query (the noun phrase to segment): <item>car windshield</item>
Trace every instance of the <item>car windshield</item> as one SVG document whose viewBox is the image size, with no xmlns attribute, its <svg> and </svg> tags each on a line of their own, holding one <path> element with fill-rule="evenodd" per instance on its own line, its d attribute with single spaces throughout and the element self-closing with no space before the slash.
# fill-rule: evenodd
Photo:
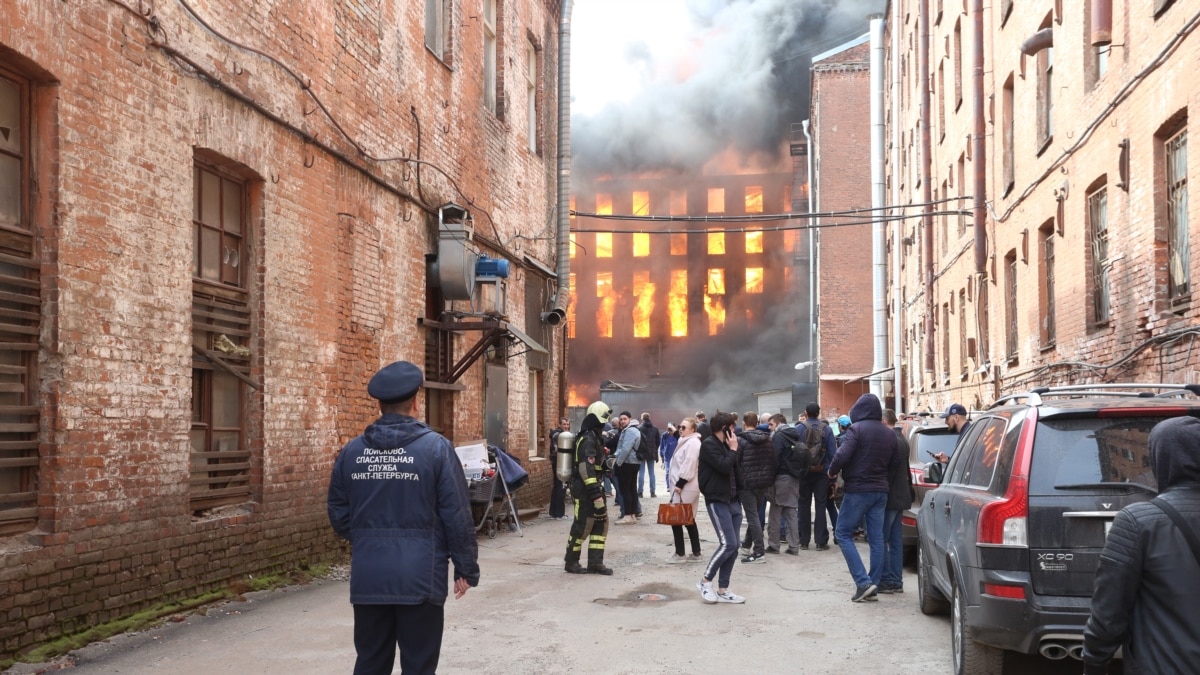
<svg viewBox="0 0 1200 675">
<path fill-rule="evenodd" d="M 1160 417 L 1045 419 L 1038 424 L 1030 473 L 1030 495 L 1065 494 L 1075 490 L 1108 486 L 1143 491 L 1157 491 L 1157 483 L 1150 464 L 1148 438 L 1151 429 L 1164 418 Z"/>
<path fill-rule="evenodd" d="M 959 439 L 959 435 L 947 429 L 939 433 L 914 433 L 910 442 L 911 449 L 910 462 L 923 463 L 933 461 L 933 455 L 939 453 L 952 454 Z"/>
</svg>

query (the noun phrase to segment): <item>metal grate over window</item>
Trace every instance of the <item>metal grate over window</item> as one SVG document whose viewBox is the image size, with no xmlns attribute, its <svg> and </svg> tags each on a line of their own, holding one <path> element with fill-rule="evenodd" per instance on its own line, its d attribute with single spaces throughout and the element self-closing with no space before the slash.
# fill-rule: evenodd
<svg viewBox="0 0 1200 675">
<path fill-rule="evenodd" d="M 1190 244 L 1188 216 L 1187 165 L 1186 127 L 1165 142 L 1167 209 L 1168 264 L 1168 291 L 1170 302 L 1174 305 L 1187 301 L 1190 291 Z"/>
<path fill-rule="evenodd" d="M 1091 262 L 1093 323 L 1097 324 L 1109 321 L 1111 312 L 1110 301 L 1110 288 L 1109 275 L 1111 264 L 1109 257 L 1109 235 L 1107 217 L 1107 191 L 1105 187 L 1088 196 L 1088 210 L 1091 229 Z"/>
</svg>

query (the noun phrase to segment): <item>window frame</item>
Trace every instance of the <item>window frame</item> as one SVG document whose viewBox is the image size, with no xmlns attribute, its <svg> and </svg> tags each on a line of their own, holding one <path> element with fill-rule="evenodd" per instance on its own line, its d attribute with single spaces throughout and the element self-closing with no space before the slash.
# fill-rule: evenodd
<svg viewBox="0 0 1200 675">
<path fill-rule="evenodd" d="M 1167 300 L 1172 309 L 1176 309 L 1190 302 L 1191 277 L 1190 226 L 1186 205 L 1188 197 L 1187 190 L 1188 169 L 1187 162 L 1187 124 L 1163 139 L 1164 200 L 1167 243 Z M 1177 278 L 1172 259 L 1177 254 L 1180 260 L 1178 267 L 1182 278 Z M 1174 168 L 1182 168 L 1177 176 L 1174 172 Z M 1181 158 L 1176 158 L 1176 153 L 1182 154 Z"/>
<path fill-rule="evenodd" d="M 425 7 L 424 42 L 427 50 L 446 65 L 450 64 L 451 39 L 450 20 L 453 0 L 425 0 Z"/>
<path fill-rule="evenodd" d="M 0 537 L 26 532 L 36 527 L 39 515 L 38 500 L 40 489 L 40 426 L 38 342 L 43 320 L 41 310 L 40 240 L 35 230 L 33 167 L 34 157 L 34 99 L 36 83 L 12 70 L 0 66 L 0 76 L 14 85 L 18 136 L 15 147 L 0 148 L 0 156 L 16 161 L 16 212 L 14 222 L 1 224 L 4 273 L 0 278 L 0 288 L 8 299 L 3 301 L 5 316 L 0 319 L 0 341 L 12 345 L 4 350 L 5 356 L 14 363 L 0 364 L 0 402 L 4 431 L 0 434 L 2 467 L 0 473 L 11 486 L 0 491 Z"/>
<path fill-rule="evenodd" d="M 484 105 L 486 109 L 494 115 L 499 116 L 499 108 L 498 81 L 497 74 L 499 58 L 498 23 L 499 0 L 482 0 L 483 4 L 482 14 L 483 42 L 483 77 Z"/>
<path fill-rule="evenodd" d="M 1086 209 L 1089 245 L 1087 251 L 1089 267 L 1089 295 L 1091 299 L 1089 306 L 1089 325 L 1095 326 L 1107 325 L 1111 318 L 1111 287 L 1109 275 L 1111 264 L 1111 258 L 1107 209 L 1107 184 L 1102 184 L 1087 193 L 1086 200 Z"/>
<path fill-rule="evenodd" d="M 1056 343 L 1055 263 L 1054 222 L 1051 220 L 1038 229 L 1039 278 L 1045 283 L 1039 285 L 1039 333 L 1041 349 L 1053 348 Z"/>
<path fill-rule="evenodd" d="M 537 100 L 540 71 L 538 59 L 538 47 L 532 40 L 527 43 L 526 62 L 526 79 L 527 149 L 532 153 L 538 154 L 539 150 L 538 126 L 539 118 Z"/>
</svg>

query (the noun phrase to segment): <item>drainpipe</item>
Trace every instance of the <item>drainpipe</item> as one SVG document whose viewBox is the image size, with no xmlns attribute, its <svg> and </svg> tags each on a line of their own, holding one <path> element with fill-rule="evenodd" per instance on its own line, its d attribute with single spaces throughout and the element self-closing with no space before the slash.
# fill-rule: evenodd
<svg viewBox="0 0 1200 675">
<path fill-rule="evenodd" d="M 570 289 L 570 217 L 569 212 L 571 181 L 570 108 L 570 49 L 571 19 L 573 8 L 573 0 L 563 0 L 560 16 L 558 67 L 558 80 L 559 86 L 557 136 L 558 140 L 557 161 L 557 263 L 556 267 L 557 287 L 551 311 L 541 314 L 541 321 L 554 327 L 565 319 Z"/>
<path fill-rule="evenodd" d="M 1112 0 L 1092 0 L 1092 9 L 1090 27 L 1090 42 L 1092 46 L 1102 46 L 1111 44 L 1112 36 Z"/>
<path fill-rule="evenodd" d="M 984 17 L 983 0 L 973 0 L 974 32 L 972 84 L 974 108 L 974 130 L 972 159 L 974 179 L 973 189 L 974 254 L 975 272 L 982 275 L 986 273 L 987 249 L 986 226 L 987 222 L 986 199 L 986 147 L 985 142 L 986 126 L 984 104 Z"/>
<path fill-rule="evenodd" d="M 924 290 L 926 307 L 924 321 L 924 367 L 927 383 L 932 382 L 935 364 L 934 319 L 936 304 L 933 293 L 934 247 L 932 212 L 931 168 L 930 93 L 930 70 L 929 55 L 930 45 L 929 22 L 929 0 L 921 0 L 918 22 L 918 57 L 919 67 L 921 176 L 923 212 L 922 216 L 924 263 Z"/>
<path fill-rule="evenodd" d="M 885 205 L 884 152 L 884 121 L 883 108 L 884 86 L 884 55 L 883 32 L 884 22 L 881 14 L 870 16 L 869 28 L 870 38 L 870 161 L 872 205 L 875 221 L 872 227 L 873 346 L 873 360 L 872 373 L 879 373 L 887 368 L 886 273 L 885 221 L 881 210 Z M 875 374 L 870 381 L 870 389 L 882 402 L 884 398 L 883 378 Z"/>
<path fill-rule="evenodd" d="M 816 260 L 819 250 L 815 243 L 815 237 L 819 235 L 819 229 L 815 227 L 817 221 L 810 216 L 808 220 L 809 227 L 807 231 L 809 267 L 809 288 L 810 342 L 809 359 L 812 363 L 809 372 L 813 382 L 817 385 L 816 398 L 820 400 L 819 376 L 820 372 L 818 319 L 817 314 L 818 310 L 817 299 L 819 295 L 819 266 Z M 813 167 L 815 150 L 809 130 L 810 120 L 806 119 L 801 124 L 807 143 L 808 195 L 808 214 L 815 213 L 814 191 L 815 193 L 815 178 Z"/>
<path fill-rule="evenodd" d="M 899 415 L 904 413 L 902 387 L 902 350 L 904 330 L 904 323 L 902 318 L 901 295 L 902 281 L 901 270 L 901 252 L 903 236 L 904 221 L 895 219 L 893 227 L 892 286 L 892 297 L 893 318 L 892 325 L 894 409 Z M 891 165 L 894 173 L 900 170 L 900 138 L 899 107 L 896 103 L 896 97 L 900 91 L 899 62 L 900 37 L 899 2 L 892 1 L 892 59 L 890 73 L 891 84 L 889 89 L 892 94 Z M 891 204 L 900 204 L 899 181 L 894 174 L 891 189 Z"/>
</svg>

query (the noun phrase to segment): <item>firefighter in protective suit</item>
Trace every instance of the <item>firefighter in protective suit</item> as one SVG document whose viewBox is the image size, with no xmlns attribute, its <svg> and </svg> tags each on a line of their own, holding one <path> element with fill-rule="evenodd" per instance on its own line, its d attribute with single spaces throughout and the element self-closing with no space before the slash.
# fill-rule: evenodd
<svg viewBox="0 0 1200 675">
<path fill-rule="evenodd" d="M 571 483 L 571 493 L 574 504 L 574 519 L 570 530 L 565 560 L 565 572 L 577 574 L 597 574 L 610 575 L 614 572 L 603 564 L 603 560 L 608 524 L 606 504 L 602 482 L 605 472 L 610 471 L 613 458 L 606 457 L 601 435 L 602 426 L 612 414 L 612 409 L 604 402 L 596 402 L 590 405 L 581 426 L 574 450 L 574 473 Z M 588 559 L 586 568 L 579 563 L 585 539 L 587 543 Z"/>
</svg>

